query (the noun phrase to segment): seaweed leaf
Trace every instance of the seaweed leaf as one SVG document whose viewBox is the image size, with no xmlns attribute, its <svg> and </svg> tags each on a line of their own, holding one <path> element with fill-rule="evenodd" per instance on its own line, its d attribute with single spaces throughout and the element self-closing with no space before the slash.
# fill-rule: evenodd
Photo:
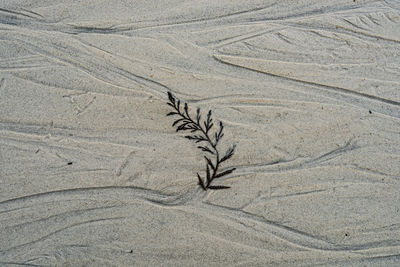
<svg viewBox="0 0 400 267">
<path fill-rule="evenodd" d="M 197 125 L 200 125 L 201 114 L 200 113 L 200 108 L 197 108 L 197 113 L 196 117 L 197 121 Z"/>
<path fill-rule="evenodd" d="M 188 112 L 188 106 L 186 102 L 184 105 L 185 114 L 186 114 L 189 119 L 190 117 L 190 116 Z"/>
<path fill-rule="evenodd" d="M 222 138 L 224 134 L 223 133 L 223 129 L 224 127 L 222 122 L 220 122 L 220 129 L 217 134 L 216 132 L 215 135 L 216 143 L 218 143 L 221 138 Z"/>
<path fill-rule="evenodd" d="M 197 172 L 198 182 L 198 184 L 205 190 L 207 190 L 201 177 Z"/>
<path fill-rule="evenodd" d="M 203 157 L 206 159 L 206 160 L 208 164 L 208 166 L 209 164 L 212 169 L 213 170 L 215 171 L 215 167 L 211 160 L 206 156 Z"/>
<path fill-rule="evenodd" d="M 181 121 L 185 120 L 185 118 L 182 118 L 177 120 L 171 125 L 174 126 Z"/>
<path fill-rule="evenodd" d="M 197 143 L 204 141 L 207 141 L 203 136 L 197 135 L 192 136 L 188 135 L 184 137 L 190 140 L 195 140 L 196 144 Z"/>
<path fill-rule="evenodd" d="M 210 109 L 209 112 L 208 111 L 206 122 L 205 120 L 204 125 L 206 129 L 206 132 L 207 134 L 213 125 L 211 115 L 212 115 L 212 111 Z"/>
<path fill-rule="evenodd" d="M 168 92 L 168 95 L 171 105 L 172 103 L 175 108 L 175 99 L 171 92 Z"/>
<path fill-rule="evenodd" d="M 235 170 L 236 170 L 236 168 L 232 168 L 230 169 L 225 171 L 214 176 L 214 178 L 219 178 L 223 176 L 227 175 L 231 173 Z"/>
<path fill-rule="evenodd" d="M 223 162 L 227 160 L 233 156 L 236 146 L 237 145 L 234 145 L 226 151 L 225 156 L 219 161 L 222 162 Z"/>
<path fill-rule="evenodd" d="M 211 181 L 211 176 L 209 166 L 207 163 L 206 172 L 206 177 L 207 183 L 208 185 Z"/>
<path fill-rule="evenodd" d="M 212 150 L 205 146 L 198 146 L 198 148 L 205 152 L 207 152 L 213 154 L 215 153 L 212 151 Z"/>
<path fill-rule="evenodd" d="M 176 132 L 183 130 L 184 130 L 188 129 L 185 127 L 191 122 L 184 122 L 184 123 L 177 127 Z"/>
<path fill-rule="evenodd" d="M 227 189 L 232 188 L 228 186 L 216 185 L 214 186 L 208 186 L 208 189 L 219 190 L 223 189 Z"/>
</svg>

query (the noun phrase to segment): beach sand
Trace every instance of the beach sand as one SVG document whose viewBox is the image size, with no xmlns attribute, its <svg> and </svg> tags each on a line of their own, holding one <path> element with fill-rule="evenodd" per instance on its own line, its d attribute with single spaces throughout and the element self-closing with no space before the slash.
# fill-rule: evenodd
<svg viewBox="0 0 400 267">
<path fill-rule="evenodd" d="M 347 0 L 325 1 L 308 0 L 296 1 L 199 1 L 179 0 L 157 1 L 60 1 L 8 0 L 0 3 L 0 266 L 376 266 L 400 266 L 400 5 L 398 1 Z M 221 168 L 235 167 L 234 172 L 213 183 L 232 187 L 225 190 L 201 190 L 195 173 L 205 174 L 204 152 L 172 126 L 174 118 L 165 116 L 169 111 L 167 91 L 189 104 L 189 113 L 194 116 L 198 106 L 204 118 L 210 109 L 216 126 L 221 120 L 225 126 L 220 148 L 224 152 L 232 143 L 237 145 L 234 156 L 222 164 Z"/>
</svg>

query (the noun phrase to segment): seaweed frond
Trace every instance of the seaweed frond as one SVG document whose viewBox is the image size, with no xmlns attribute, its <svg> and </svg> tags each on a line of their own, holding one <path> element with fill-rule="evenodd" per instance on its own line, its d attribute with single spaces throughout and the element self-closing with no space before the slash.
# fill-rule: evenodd
<svg viewBox="0 0 400 267">
<path fill-rule="evenodd" d="M 223 131 L 224 127 L 223 123 L 219 121 L 219 129 L 215 131 L 214 135 L 209 134 L 214 124 L 212 117 L 212 110 L 208 111 L 206 118 L 202 123 L 201 118 L 201 112 L 200 108 L 197 108 L 196 113 L 196 118 L 193 120 L 189 113 L 189 107 L 185 102 L 181 111 L 181 101 L 174 96 L 171 92 L 168 92 L 169 103 L 166 103 L 174 109 L 174 111 L 168 113 L 167 116 L 177 116 L 178 118 L 173 122 L 172 126 L 177 126 L 176 131 L 188 131 L 192 133 L 184 137 L 197 143 L 203 143 L 197 147 L 210 156 L 204 156 L 206 163 L 206 171 L 205 178 L 201 178 L 201 174 L 197 173 L 198 183 L 203 190 L 211 189 L 215 190 L 222 189 L 226 189 L 230 188 L 229 186 L 215 185 L 211 185 L 214 179 L 220 178 L 232 173 L 237 168 L 231 168 L 220 172 L 220 164 L 232 157 L 235 151 L 236 146 L 232 145 L 225 153 L 223 157 L 220 156 L 220 152 L 217 147 L 218 144 L 224 135 Z"/>
</svg>

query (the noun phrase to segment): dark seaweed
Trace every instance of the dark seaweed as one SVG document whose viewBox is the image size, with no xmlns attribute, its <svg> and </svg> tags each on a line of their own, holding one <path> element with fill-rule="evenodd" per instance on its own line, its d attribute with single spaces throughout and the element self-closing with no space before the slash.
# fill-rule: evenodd
<svg viewBox="0 0 400 267">
<path fill-rule="evenodd" d="M 181 101 L 173 96 L 171 92 L 168 92 L 169 103 L 166 103 L 174 109 L 174 111 L 168 113 L 167 116 L 176 116 L 179 118 L 171 125 L 177 127 L 175 131 L 189 131 L 191 134 L 184 137 L 199 144 L 197 147 L 205 153 L 206 167 L 205 178 L 202 178 L 197 172 L 198 184 L 203 190 L 211 189 L 215 190 L 222 189 L 226 189 L 230 188 L 229 186 L 215 185 L 216 186 L 211 185 L 212 181 L 232 173 L 237 168 L 230 168 L 220 172 L 220 164 L 232 157 L 235 151 L 235 145 L 232 145 L 225 153 L 223 157 L 220 156 L 220 152 L 217 147 L 218 144 L 224 135 L 223 132 L 224 126 L 222 122 L 219 122 L 219 129 L 215 131 L 214 135 L 211 135 L 210 131 L 214 125 L 212 117 L 212 110 L 208 111 L 205 121 L 201 121 L 201 111 L 198 107 L 196 111 L 196 116 L 193 120 L 189 113 L 189 108 L 186 102 L 183 105 L 183 111 L 181 108 Z"/>
</svg>

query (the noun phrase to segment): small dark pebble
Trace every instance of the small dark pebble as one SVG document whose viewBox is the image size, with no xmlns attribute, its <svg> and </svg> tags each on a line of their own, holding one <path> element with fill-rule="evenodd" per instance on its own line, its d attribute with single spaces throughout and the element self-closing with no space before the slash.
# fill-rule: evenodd
<svg viewBox="0 0 400 267">
<path fill-rule="evenodd" d="M 130 253 L 133 253 L 133 250 L 130 250 Z"/>
<path fill-rule="evenodd" d="M 369 110 L 369 114 L 372 114 L 372 112 L 373 111 Z"/>
<path fill-rule="evenodd" d="M 70 165 L 74 164 L 71 162 L 66 163 L 69 165 Z"/>
</svg>

